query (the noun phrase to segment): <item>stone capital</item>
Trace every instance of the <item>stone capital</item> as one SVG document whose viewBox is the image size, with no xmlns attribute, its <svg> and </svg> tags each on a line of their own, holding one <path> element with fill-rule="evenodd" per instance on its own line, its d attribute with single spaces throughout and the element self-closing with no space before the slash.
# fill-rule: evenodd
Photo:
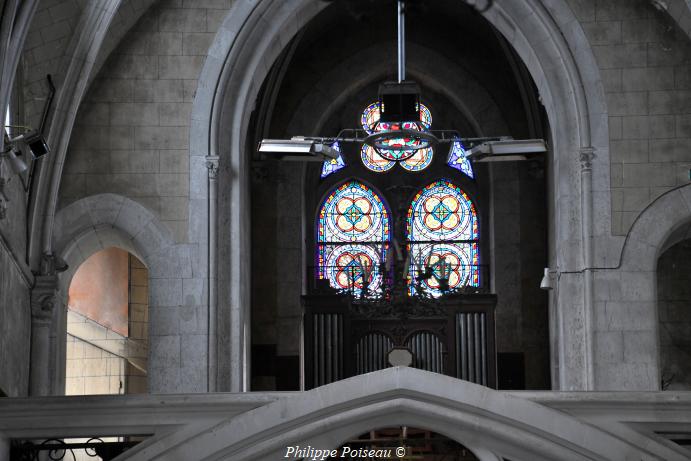
<svg viewBox="0 0 691 461">
<path fill-rule="evenodd" d="M 581 164 L 581 168 L 583 171 L 592 169 L 592 162 L 596 155 L 594 147 L 582 147 L 579 151 L 579 157 Z"/>
<path fill-rule="evenodd" d="M 58 280 L 56 276 L 52 275 L 44 275 L 42 276 L 37 276 L 35 280 L 35 284 L 31 292 L 31 305 L 32 321 L 40 323 L 50 323 L 57 300 Z"/>
<path fill-rule="evenodd" d="M 208 170 L 208 175 L 209 179 L 213 180 L 217 179 L 219 164 L 219 156 L 206 156 L 206 166 Z"/>
</svg>

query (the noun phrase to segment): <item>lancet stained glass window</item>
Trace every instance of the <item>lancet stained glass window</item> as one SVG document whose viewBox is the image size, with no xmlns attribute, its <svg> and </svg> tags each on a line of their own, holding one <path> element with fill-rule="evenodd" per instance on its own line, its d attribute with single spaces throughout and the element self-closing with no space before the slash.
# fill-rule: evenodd
<svg viewBox="0 0 691 461">
<path fill-rule="evenodd" d="M 338 157 L 335 159 L 331 159 L 323 162 L 321 176 L 322 179 L 339 170 L 345 167 L 346 165 L 341 152 L 340 143 L 336 141 L 331 147 L 339 153 Z"/>
<path fill-rule="evenodd" d="M 407 233 L 409 257 L 409 293 L 415 294 L 418 286 L 434 297 L 442 296 L 444 288 L 451 290 L 467 286 L 480 286 L 478 216 L 474 205 L 466 193 L 450 181 L 442 179 L 431 184 L 419 191 L 415 196 L 408 211 L 407 222 Z M 448 276 L 448 288 L 442 285 Z"/>
<path fill-rule="evenodd" d="M 415 141 L 403 138 L 391 141 L 392 149 L 383 150 L 380 155 L 373 147 L 363 144 L 361 151 L 361 158 L 364 165 L 369 169 L 376 172 L 384 172 L 390 170 L 398 161 L 403 168 L 409 171 L 420 171 L 426 168 L 431 163 L 433 156 L 433 148 L 420 149 L 412 156 L 403 161 L 399 159 L 406 156 L 407 152 L 393 148 L 394 145 L 401 144 L 412 145 Z M 361 125 L 368 134 L 373 134 L 377 132 L 396 129 L 393 125 L 401 125 L 402 129 L 419 130 L 418 126 L 411 122 L 405 122 L 401 124 L 393 124 L 380 121 L 380 109 L 378 101 L 367 106 L 361 115 Z M 430 110 L 420 103 L 420 121 L 424 129 L 428 130 L 432 123 L 432 116 Z"/>
<path fill-rule="evenodd" d="M 320 209 L 317 224 L 317 262 L 319 278 L 328 280 L 332 288 L 349 291 L 359 296 L 365 286 L 369 293 L 377 294 L 382 288 L 381 262 L 385 261 L 390 235 L 389 213 L 379 196 L 371 189 L 358 181 L 349 181 L 334 189 L 324 201 Z"/>
</svg>

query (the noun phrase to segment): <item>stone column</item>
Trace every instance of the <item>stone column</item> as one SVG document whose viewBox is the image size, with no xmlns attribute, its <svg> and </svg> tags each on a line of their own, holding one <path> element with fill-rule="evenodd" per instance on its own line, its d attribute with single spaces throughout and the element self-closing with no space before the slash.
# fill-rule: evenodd
<svg viewBox="0 0 691 461">
<path fill-rule="evenodd" d="M 217 342 L 216 338 L 217 308 L 217 295 L 216 291 L 217 277 L 216 250 L 217 252 L 217 220 L 216 216 L 217 206 L 217 182 L 219 162 L 219 156 L 207 156 L 207 160 L 206 164 L 208 171 L 208 332 L 208 349 L 207 353 L 208 367 L 208 392 L 215 392 L 217 383 Z"/>
<path fill-rule="evenodd" d="M 50 356 L 50 344 L 52 321 L 57 300 L 58 280 L 56 275 L 38 275 L 35 280 L 35 285 L 31 293 L 31 312 L 32 316 L 31 339 L 30 390 L 30 396 L 42 396 L 49 395 L 51 391 L 50 372 L 51 363 Z"/>
<path fill-rule="evenodd" d="M 580 151 L 581 173 L 582 245 L 583 250 L 584 296 L 584 330 L 585 352 L 585 380 L 586 390 L 594 390 L 595 386 L 594 371 L 594 355 L 593 350 L 594 344 L 593 302 L 594 304 L 593 287 L 593 209 L 592 172 L 592 163 L 595 156 L 595 149 L 591 147 L 582 147 Z"/>
</svg>

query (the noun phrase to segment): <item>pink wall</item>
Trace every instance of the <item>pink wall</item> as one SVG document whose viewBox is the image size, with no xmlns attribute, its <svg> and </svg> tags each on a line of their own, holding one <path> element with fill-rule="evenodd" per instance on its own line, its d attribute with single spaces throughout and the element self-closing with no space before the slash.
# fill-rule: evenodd
<svg viewBox="0 0 691 461">
<path fill-rule="evenodd" d="M 69 290 L 68 302 L 69 308 L 124 336 L 128 336 L 128 285 L 129 269 L 128 252 L 117 248 L 111 247 L 93 254 L 77 270 L 72 280 Z"/>
</svg>

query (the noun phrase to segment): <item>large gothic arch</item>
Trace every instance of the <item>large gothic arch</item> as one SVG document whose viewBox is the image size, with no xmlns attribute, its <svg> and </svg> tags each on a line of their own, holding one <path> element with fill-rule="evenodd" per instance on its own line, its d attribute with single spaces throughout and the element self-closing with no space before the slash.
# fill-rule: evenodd
<svg viewBox="0 0 691 461">
<path fill-rule="evenodd" d="M 424 428 L 446 435 L 469 448 L 483 461 L 496 461 L 505 457 L 516 461 L 587 460 L 630 460 L 655 459 L 644 447 L 622 440 L 596 426 L 592 426 L 565 413 L 532 401 L 441 375 L 411 368 L 396 367 L 343 380 L 303 393 L 290 395 L 223 421 L 209 428 L 180 435 L 174 446 L 151 442 L 135 450 L 129 460 L 188 459 L 209 460 L 230 459 L 238 461 L 283 459 L 288 446 L 337 448 L 346 440 L 373 429 L 401 425 Z M 673 459 L 682 459 L 669 449 L 665 454 Z"/>
<path fill-rule="evenodd" d="M 561 389 L 593 389 L 594 383 L 592 340 L 592 266 L 611 264 L 616 255 L 600 250 L 612 245 L 609 175 L 608 128 L 604 92 L 595 60 L 582 30 L 568 5 L 563 0 L 518 2 L 498 0 L 485 16 L 509 41 L 530 71 L 548 115 L 551 129 L 552 163 L 550 210 L 550 266 L 562 272 L 559 282 L 561 288 L 551 300 L 553 315 L 558 318 L 555 328 L 561 335 L 552 346 L 559 372 L 554 381 Z M 273 63 L 300 28 L 326 6 L 318 0 L 270 1 L 236 2 L 219 29 L 202 71 L 193 106 L 190 140 L 190 183 L 198 195 L 190 198 L 202 205 L 207 194 L 207 163 L 215 164 L 220 158 L 219 183 L 225 186 L 220 189 L 218 208 L 218 242 L 211 240 L 211 252 L 220 254 L 217 267 L 209 267 L 210 278 L 218 278 L 218 305 L 230 306 L 222 323 L 230 329 L 219 332 L 219 356 L 230 357 L 226 364 L 219 363 L 219 389 L 245 390 L 248 335 L 246 321 L 249 302 L 249 274 L 232 268 L 247 267 L 249 259 L 248 160 L 247 129 L 251 112 L 261 85 Z M 198 207 L 190 206 L 192 218 L 213 220 Z M 559 344 L 571 344 L 568 349 Z"/>
</svg>

